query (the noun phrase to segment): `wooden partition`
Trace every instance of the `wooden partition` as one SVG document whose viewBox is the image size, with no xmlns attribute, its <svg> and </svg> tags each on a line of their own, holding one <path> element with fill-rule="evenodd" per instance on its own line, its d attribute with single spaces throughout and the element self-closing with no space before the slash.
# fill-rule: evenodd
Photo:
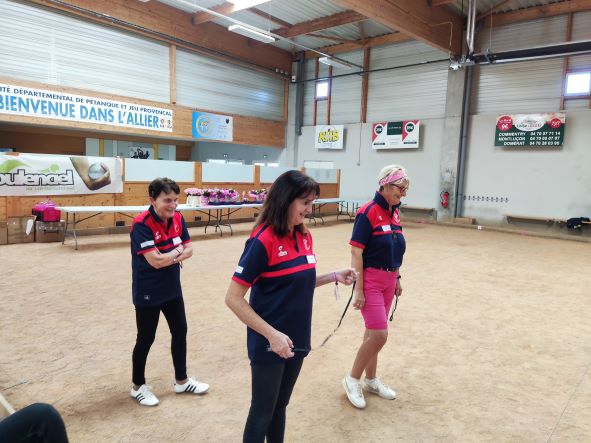
<svg viewBox="0 0 591 443">
<path fill-rule="evenodd" d="M 7 197 L 0 197 L 0 221 L 5 221 L 7 218 Z"/>
<path fill-rule="evenodd" d="M 0 221 L 4 221 L 9 217 L 30 215 L 33 206 L 38 202 L 49 198 L 61 206 L 129 206 L 149 204 L 148 195 L 148 181 L 143 182 L 124 182 L 122 194 L 67 195 L 16 197 L 0 197 Z M 195 161 L 195 183 L 182 182 L 178 183 L 181 190 L 180 203 L 186 203 L 186 195 L 183 190 L 191 187 L 206 188 L 228 188 L 235 189 L 241 196 L 243 191 L 247 194 L 251 189 L 269 188 L 272 183 L 259 183 L 260 167 L 255 165 L 252 183 L 220 182 L 202 182 L 202 164 Z M 115 226 L 117 221 L 123 222 L 127 225 L 131 224 L 129 218 L 118 214 L 105 213 L 88 220 L 81 225 L 81 229 L 96 228 L 109 228 Z M 335 183 L 321 183 L 321 198 L 331 198 L 339 196 L 339 182 Z M 256 208 L 244 208 L 231 215 L 231 219 L 254 218 L 260 210 Z M 184 211 L 184 215 L 187 222 L 194 222 L 196 217 L 205 218 L 204 214 L 190 211 Z M 337 210 L 336 205 L 327 205 L 323 208 L 323 212 L 333 212 Z"/>
</svg>

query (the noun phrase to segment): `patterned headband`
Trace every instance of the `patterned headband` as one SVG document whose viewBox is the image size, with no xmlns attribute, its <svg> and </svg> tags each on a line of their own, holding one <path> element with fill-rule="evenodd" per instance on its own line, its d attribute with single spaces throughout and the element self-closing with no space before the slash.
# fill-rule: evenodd
<svg viewBox="0 0 591 443">
<path fill-rule="evenodd" d="M 394 183 L 402 179 L 408 178 L 406 172 L 402 169 L 401 169 L 385 177 L 379 181 L 379 185 L 381 186 L 385 186 L 385 185 L 390 183 Z"/>
</svg>

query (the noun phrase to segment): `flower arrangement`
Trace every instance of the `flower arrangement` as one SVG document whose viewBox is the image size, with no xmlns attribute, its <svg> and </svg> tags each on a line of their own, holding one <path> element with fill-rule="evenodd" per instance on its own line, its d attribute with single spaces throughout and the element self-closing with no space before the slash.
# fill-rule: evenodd
<svg viewBox="0 0 591 443">
<path fill-rule="evenodd" d="M 186 188 L 184 191 L 184 193 L 188 196 L 200 196 L 203 194 L 203 190 L 198 188 Z"/>
<path fill-rule="evenodd" d="M 188 188 L 183 191 L 187 196 L 187 205 L 192 206 L 223 205 L 221 204 L 241 204 L 243 201 L 248 202 L 249 200 L 245 198 L 244 192 L 240 195 L 235 189 L 213 188 L 206 189 L 194 188 Z M 266 195 L 266 189 L 256 189 L 249 192 L 250 201 L 254 201 L 259 202 L 263 201 Z"/>
<path fill-rule="evenodd" d="M 237 191 L 233 189 L 215 188 L 211 188 L 207 189 L 199 189 L 200 201 L 201 206 L 213 205 L 226 204 L 232 204 L 239 203 L 239 195 Z"/>
<path fill-rule="evenodd" d="M 267 192 L 267 189 L 254 189 L 250 191 L 249 191 L 248 195 L 252 201 L 259 202 L 261 202 L 265 200 Z"/>
<path fill-rule="evenodd" d="M 199 206 L 201 202 L 201 197 L 203 193 L 203 190 L 198 188 L 186 188 L 184 191 L 187 196 L 187 205 L 190 206 Z"/>
</svg>

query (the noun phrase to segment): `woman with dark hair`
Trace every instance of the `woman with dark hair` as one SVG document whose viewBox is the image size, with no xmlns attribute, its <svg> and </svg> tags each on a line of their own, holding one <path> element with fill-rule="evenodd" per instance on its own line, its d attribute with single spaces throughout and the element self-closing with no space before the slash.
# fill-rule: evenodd
<svg viewBox="0 0 591 443">
<path fill-rule="evenodd" d="M 319 186 L 317 182 L 301 172 L 293 170 L 280 175 L 270 188 L 260 215 L 248 240 L 227 292 L 226 303 L 241 321 L 247 325 L 247 345 L 252 377 L 252 396 L 250 409 L 243 436 L 244 442 L 263 442 L 266 436 L 268 442 L 283 442 L 287 406 L 303 362 L 311 349 L 311 330 L 312 300 L 315 287 L 334 282 L 349 285 L 355 281 L 357 275 L 353 269 L 345 269 L 316 276 L 316 259 L 313 249 L 312 237 L 304 223 L 306 215 L 311 213 L 313 201 L 319 196 Z M 244 298 L 250 287 L 250 304 Z"/>
<path fill-rule="evenodd" d="M 157 178 L 150 183 L 148 190 L 151 207 L 133 220 L 131 231 L 132 275 L 132 291 L 136 314 L 137 338 L 132 357 L 133 367 L 131 396 L 144 406 L 155 406 L 160 402 L 145 381 L 145 369 L 148 353 L 154 341 L 161 311 L 165 316 L 172 336 L 171 349 L 175 374 L 174 392 L 181 393 L 203 394 L 209 389 L 208 385 L 187 376 L 186 361 L 186 346 L 187 324 L 180 280 L 181 262 L 192 257 L 193 251 L 189 234 L 182 215 L 176 210 L 180 191 L 178 184 L 169 178 Z"/>
</svg>

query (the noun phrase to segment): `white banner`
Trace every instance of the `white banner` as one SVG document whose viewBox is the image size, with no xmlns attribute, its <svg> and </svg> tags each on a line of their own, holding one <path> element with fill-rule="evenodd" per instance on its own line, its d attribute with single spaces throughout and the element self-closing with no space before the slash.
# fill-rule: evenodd
<svg viewBox="0 0 591 443">
<path fill-rule="evenodd" d="M 372 124 L 372 149 L 392 149 L 415 148 L 419 148 L 420 132 L 420 120 L 411 120 L 407 121 L 381 122 Z"/>
<path fill-rule="evenodd" d="M 27 154 L 9 155 L 0 153 L 0 196 L 18 196 L 84 194 L 123 193 L 122 168 L 122 159 L 118 158 Z"/>
<path fill-rule="evenodd" d="M 0 83 L 0 114 L 16 115 L 72 121 L 102 125 L 108 125 L 158 131 L 172 132 L 173 126 L 173 110 L 99 98 L 89 97 L 5 84 Z"/>
<path fill-rule="evenodd" d="M 315 149 L 343 149 L 344 125 L 317 125 L 315 128 Z"/>
</svg>

